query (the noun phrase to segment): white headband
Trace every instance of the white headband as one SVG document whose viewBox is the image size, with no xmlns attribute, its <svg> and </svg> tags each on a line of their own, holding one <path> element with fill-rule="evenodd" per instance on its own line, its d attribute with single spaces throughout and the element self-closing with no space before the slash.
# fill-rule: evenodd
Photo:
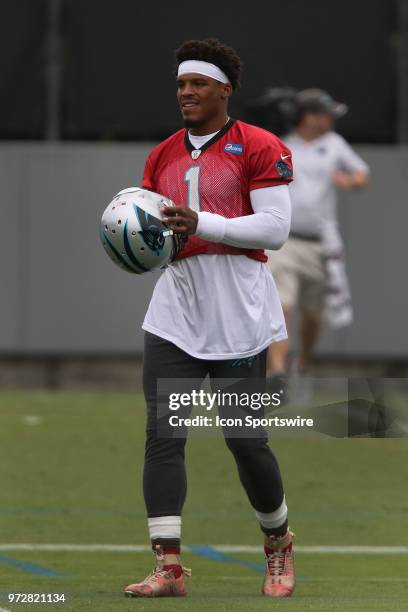
<svg viewBox="0 0 408 612">
<path fill-rule="evenodd" d="M 220 68 L 213 64 L 208 62 L 195 60 L 188 60 L 181 63 L 178 68 L 178 77 L 179 77 L 185 74 L 195 73 L 210 77 L 225 84 L 230 82 L 226 75 Z"/>
</svg>

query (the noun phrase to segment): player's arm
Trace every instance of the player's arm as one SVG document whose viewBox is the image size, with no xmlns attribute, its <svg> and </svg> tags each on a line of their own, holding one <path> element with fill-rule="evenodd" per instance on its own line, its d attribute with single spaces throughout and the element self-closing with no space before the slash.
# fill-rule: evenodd
<svg viewBox="0 0 408 612">
<path fill-rule="evenodd" d="M 339 136 L 339 153 L 338 157 L 339 169 L 334 175 L 333 179 L 334 183 L 338 188 L 346 190 L 359 189 L 365 187 L 369 181 L 369 167 L 364 161 L 343 138 Z"/>
<path fill-rule="evenodd" d="M 163 209 L 164 219 L 174 231 L 195 234 L 201 238 L 213 242 L 219 242 L 240 248 L 276 250 L 280 248 L 287 239 L 290 227 L 291 211 L 291 205 L 288 186 L 283 185 L 252 190 L 249 194 L 254 214 L 230 219 L 217 214 L 204 211 L 198 213 L 188 208 L 176 206 L 169 209 Z"/>
<path fill-rule="evenodd" d="M 335 174 L 333 179 L 335 184 L 338 188 L 347 190 L 358 189 L 365 187 L 368 183 L 369 179 L 369 175 L 368 172 L 360 170 L 349 172 L 341 170 L 338 170 Z"/>
<path fill-rule="evenodd" d="M 228 219 L 206 212 L 199 213 L 199 219 L 196 233 L 201 238 L 215 242 L 219 242 L 240 248 L 278 250 L 288 238 L 291 216 L 291 206 L 288 185 L 273 186 L 250 191 L 250 199 L 254 214 L 236 218 Z"/>
</svg>

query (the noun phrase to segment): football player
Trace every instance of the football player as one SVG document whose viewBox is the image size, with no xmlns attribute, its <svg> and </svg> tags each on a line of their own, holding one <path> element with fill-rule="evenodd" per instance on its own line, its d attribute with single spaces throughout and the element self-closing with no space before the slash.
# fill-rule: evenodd
<svg viewBox="0 0 408 612">
<path fill-rule="evenodd" d="M 291 152 L 275 135 L 228 116 L 229 97 L 240 85 L 241 60 L 234 50 L 214 39 L 186 41 L 177 51 L 177 97 L 185 127 L 154 148 L 146 162 L 142 187 L 172 199 L 177 205 L 162 210 L 164 220 L 173 231 L 188 236 L 186 244 L 175 262 L 166 269 L 157 282 L 143 325 L 145 336 L 143 381 L 148 414 L 143 487 L 151 541 L 156 562 L 154 571 L 142 582 L 129 585 L 125 590 L 126 596 L 182 596 L 186 594 L 183 569 L 180 558 L 181 516 L 186 494 L 186 476 L 184 458 L 185 438 L 160 437 L 157 430 L 157 378 L 205 379 L 230 378 L 265 378 L 267 346 L 287 337 L 283 312 L 264 249 L 279 249 L 288 238 L 291 210 L 288 184 L 292 179 Z M 292 534 L 288 527 L 287 508 L 278 463 L 268 444 L 267 436 L 265 431 L 257 437 L 226 437 L 226 443 L 236 462 L 239 477 L 264 534 L 266 568 L 263 595 L 274 597 L 290 596 L 294 588 Z"/>
</svg>

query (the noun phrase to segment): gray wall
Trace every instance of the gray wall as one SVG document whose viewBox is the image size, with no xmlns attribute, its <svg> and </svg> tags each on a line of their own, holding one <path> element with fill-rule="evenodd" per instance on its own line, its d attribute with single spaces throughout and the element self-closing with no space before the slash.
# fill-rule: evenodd
<svg viewBox="0 0 408 612">
<path fill-rule="evenodd" d="M 106 256 L 99 242 L 98 229 L 100 215 L 112 196 L 121 188 L 140 184 L 145 157 L 153 144 L 66 144 L 54 145 L 0 144 L 0 222 L 0 353 L 50 353 L 137 352 L 142 350 L 141 322 L 158 274 L 132 276 L 115 267 Z M 365 192 L 342 195 L 340 214 L 355 308 L 355 323 L 345 331 L 325 334 L 321 343 L 320 354 L 334 353 L 339 355 L 400 357 L 408 355 L 407 329 L 408 291 L 406 279 L 406 241 L 408 213 L 408 148 L 382 147 L 358 147 L 359 151 L 372 167 L 371 186 Z"/>
</svg>

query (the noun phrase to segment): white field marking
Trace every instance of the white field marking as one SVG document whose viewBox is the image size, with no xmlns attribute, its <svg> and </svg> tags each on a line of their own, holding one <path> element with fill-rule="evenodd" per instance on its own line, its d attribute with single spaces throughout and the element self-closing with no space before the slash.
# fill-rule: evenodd
<svg viewBox="0 0 408 612">
<path fill-rule="evenodd" d="M 315 582 L 341 582 L 350 583 L 350 577 L 340 577 L 336 576 L 320 577 L 318 578 L 314 576 L 313 577 L 299 578 L 300 581 Z M 243 581 L 253 581 L 253 575 L 243 576 L 220 574 L 212 577 L 212 580 L 224 581 L 228 580 Z M 381 582 L 401 582 L 406 583 L 407 581 L 406 577 L 387 577 L 381 576 Z M 359 576 L 358 581 L 361 582 L 367 582 L 378 583 L 379 579 L 378 577 L 373 577 Z"/>
<path fill-rule="evenodd" d="M 151 552 L 151 547 L 147 545 L 117 545 L 95 544 L 41 544 L 18 543 L 14 544 L 0 544 L 0 551 L 11 551 L 30 550 L 34 551 L 75 552 L 134 552 L 138 553 L 147 552 Z"/>
<path fill-rule="evenodd" d="M 23 415 L 22 420 L 24 424 L 34 426 L 39 424 L 43 421 L 43 417 L 36 415 Z"/>
<path fill-rule="evenodd" d="M 17 543 L 13 544 L 0 544 L 0 551 L 18 551 L 25 550 L 38 551 L 71 552 L 107 552 L 130 553 L 138 553 L 151 552 L 151 547 L 147 545 L 120 545 L 98 544 L 40 544 Z M 408 546 L 296 546 L 296 553 L 315 554 L 408 554 Z M 239 553 L 260 554 L 264 550 L 258 546 L 222 545 L 209 546 L 218 552 L 229 553 Z M 188 546 L 184 546 L 183 550 L 187 552 L 195 552 Z"/>
<path fill-rule="evenodd" d="M 408 546 L 324 546 L 295 546 L 295 552 L 309 554 L 393 554 L 408 554 Z M 214 546 L 214 548 L 220 552 L 229 553 L 227 552 L 242 553 L 258 553 L 263 550 L 261 547 L 253 546 Z"/>
</svg>

